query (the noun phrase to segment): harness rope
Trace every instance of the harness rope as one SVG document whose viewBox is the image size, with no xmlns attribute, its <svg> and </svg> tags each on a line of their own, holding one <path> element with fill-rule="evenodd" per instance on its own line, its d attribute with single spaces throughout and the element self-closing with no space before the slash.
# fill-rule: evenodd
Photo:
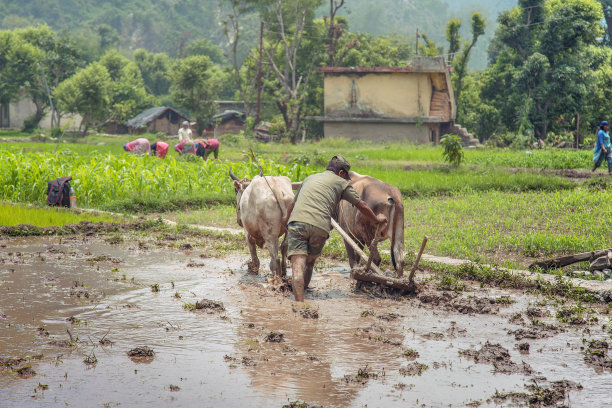
<svg viewBox="0 0 612 408">
<path fill-rule="evenodd" d="M 263 168 L 262 168 L 253 151 L 250 148 L 250 152 L 253 160 L 257 165 L 260 170 L 260 173 L 266 182 L 266 183 L 271 191 L 276 201 L 278 207 L 281 213 L 282 218 L 284 218 L 286 214 L 283 210 L 279 200 L 274 190 L 271 186 L 267 179 L 267 178 L 263 173 Z"/>
</svg>

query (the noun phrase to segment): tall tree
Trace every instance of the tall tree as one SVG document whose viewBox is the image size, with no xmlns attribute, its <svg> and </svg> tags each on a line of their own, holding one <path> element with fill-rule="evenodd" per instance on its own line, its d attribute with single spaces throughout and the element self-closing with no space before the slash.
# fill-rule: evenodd
<svg viewBox="0 0 612 408">
<path fill-rule="evenodd" d="M 176 61 L 171 71 L 172 83 L 170 89 L 171 94 L 175 102 L 189 110 L 194 116 L 197 123 L 198 133 L 202 132 L 205 127 L 211 123 L 216 110 L 215 101 L 218 90 L 220 84 L 214 80 L 218 77 L 218 72 L 215 72 L 211 60 L 206 56 L 192 56 Z"/>
<path fill-rule="evenodd" d="M 302 129 L 302 122 L 304 118 L 304 105 L 302 101 L 306 98 L 309 88 L 309 83 L 314 67 L 317 56 L 316 52 L 310 56 L 310 61 L 298 61 L 307 24 L 311 25 L 315 7 L 319 5 L 319 0 L 298 0 L 289 4 L 283 4 L 283 0 L 278 0 L 269 11 L 274 23 L 272 32 L 277 41 L 264 48 L 267 61 L 270 65 L 280 88 L 275 94 L 276 103 L 285 123 L 285 128 L 289 135 L 292 142 L 296 143 L 300 138 Z"/>
<path fill-rule="evenodd" d="M 0 31 L 0 104 L 8 103 L 16 100 L 19 96 L 19 91 L 30 82 L 35 80 L 38 73 L 37 64 L 42 58 L 42 52 L 36 47 L 26 42 L 15 33 L 8 31 Z"/>
<path fill-rule="evenodd" d="M 327 39 L 328 43 L 326 49 L 328 57 L 328 66 L 334 67 L 336 64 L 336 54 L 340 39 L 344 32 L 345 28 L 344 20 L 337 21 L 336 15 L 341 7 L 345 4 L 345 0 L 329 0 L 329 15 L 325 15 L 323 18 L 324 23 L 327 33 Z"/>
<path fill-rule="evenodd" d="M 171 61 L 167 54 L 163 53 L 151 53 L 143 49 L 137 49 L 133 55 L 134 61 L 139 69 L 147 92 L 157 96 L 167 95 L 169 90 L 170 85 L 169 72 L 171 64 Z"/>
<path fill-rule="evenodd" d="M 454 73 L 452 77 L 453 81 L 456 105 L 458 105 L 462 89 L 463 78 L 467 72 L 467 68 L 471 52 L 479 37 L 484 34 L 485 24 L 485 20 L 479 12 L 475 11 L 472 15 L 471 22 L 471 30 L 472 36 L 471 41 L 463 41 L 463 46 L 461 52 L 457 54 L 453 60 Z M 447 25 L 447 36 L 450 44 L 449 51 L 453 49 L 455 53 L 459 48 L 460 41 L 458 31 L 461 23 L 452 18 Z"/>
<path fill-rule="evenodd" d="M 107 70 L 102 64 L 95 62 L 76 73 L 71 77 L 59 84 L 54 93 L 60 109 L 64 112 L 81 114 L 82 120 L 79 126 L 80 133 L 84 136 L 91 127 L 96 127 L 98 123 L 106 120 L 111 102 L 111 97 L 112 89 L 111 78 Z"/>
<path fill-rule="evenodd" d="M 59 35 L 46 25 L 36 27 L 32 27 L 16 31 L 20 37 L 40 50 L 42 57 L 37 67 L 37 73 L 27 85 L 25 89 L 35 106 L 36 110 L 33 116 L 26 121 L 30 128 L 35 128 L 48 110 L 51 103 L 47 88 L 52 92 L 59 83 L 74 74 L 76 70 L 85 64 L 80 52 L 65 32 Z M 59 127 L 59 122 L 55 124 L 52 116 L 52 123 Z"/>
</svg>

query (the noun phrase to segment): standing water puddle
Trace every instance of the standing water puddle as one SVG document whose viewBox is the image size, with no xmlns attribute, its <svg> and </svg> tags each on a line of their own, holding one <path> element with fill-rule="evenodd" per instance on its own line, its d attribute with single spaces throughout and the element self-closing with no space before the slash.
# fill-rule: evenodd
<svg viewBox="0 0 612 408">
<path fill-rule="evenodd" d="M 62 240 L 57 237 L 4 241 L 0 278 L 0 359 L 45 355 L 27 362 L 38 374 L 22 379 L 14 370 L 0 367 L 0 407 L 59 406 L 130 406 L 279 407 L 296 400 L 327 407 L 463 406 L 478 400 L 481 406 L 518 406 L 514 401 L 490 399 L 497 392 L 522 392 L 534 380 L 541 386 L 560 379 L 580 383 L 584 389 L 569 391 L 562 403 L 577 406 L 612 406 L 611 372 L 597 372 L 583 361 L 583 330 L 591 330 L 584 338 L 606 338 L 601 319 L 597 325 L 569 328 L 545 338 L 518 340 L 507 332 L 523 327 L 509 322 L 510 316 L 524 311 L 538 299 L 516 291 L 491 290 L 469 294 L 481 297 L 509 296 L 515 303 L 495 307 L 495 314 L 464 314 L 421 304 L 417 299 L 398 301 L 375 299 L 353 293 L 347 268 L 329 267 L 315 273 L 312 291 L 308 291 L 306 306 L 296 305 L 288 295 L 273 291 L 265 278 L 246 274 L 246 255 L 203 259 L 197 250 L 187 251 L 131 248 L 76 238 Z M 488 341 L 509 350 L 511 360 L 519 366 L 525 361 L 533 372 L 495 373 L 492 365 L 475 363 L 474 359 L 460 355 L 460 350 L 479 350 Z M 223 303 L 225 310 L 186 310 L 204 298 Z M 154 358 L 132 359 L 126 353 L 137 346 L 148 346 L 155 352 Z M 531 352 L 522 355 L 515 347 L 518 342 L 529 342 Z"/>
</svg>

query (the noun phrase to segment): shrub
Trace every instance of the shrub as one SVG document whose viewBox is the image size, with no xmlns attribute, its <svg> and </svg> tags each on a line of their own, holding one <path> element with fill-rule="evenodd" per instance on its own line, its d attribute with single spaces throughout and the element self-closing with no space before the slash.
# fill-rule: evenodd
<svg viewBox="0 0 612 408">
<path fill-rule="evenodd" d="M 463 153 L 461 141 L 460 137 L 458 135 L 450 134 L 442 136 L 441 143 L 444 148 L 443 155 L 444 160 L 449 163 L 454 167 L 458 167 L 463 159 L 464 154 Z"/>
</svg>

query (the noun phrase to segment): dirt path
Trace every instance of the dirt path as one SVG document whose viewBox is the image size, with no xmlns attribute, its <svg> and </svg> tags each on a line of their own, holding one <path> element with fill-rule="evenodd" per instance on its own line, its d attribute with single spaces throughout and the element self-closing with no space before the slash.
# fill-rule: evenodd
<svg viewBox="0 0 612 408">
<path fill-rule="evenodd" d="M 247 274 L 247 254 L 241 252 L 214 257 L 214 253 L 182 244 L 183 250 L 169 248 L 175 241 L 111 243 L 84 236 L 3 240 L 0 246 L 0 367 L 0 387 L 3 391 L 0 407 L 59 406 L 169 406 L 280 407 L 299 400 L 315 406 L 336 407 L 388 406 L 526 406 L 529 401 L 576 406 L 610 406 L 612 399 L 608 389 L 612 376 L 607 346 L 612 332 L 609 317 L 599 305 L 587 306 L 577 315 L 575 305 L 511 290 L 480 289 L 478 285 L 462 293 L 439 291 L 429 280 L 421 280 L 423 290 L 417 297 L 399 300 L 376 298 L 355 290 L 345 265 L 325 262 L 318 267 L 305 305 L 298 305 L 263 276 Z M 153 353 L 146 357 L 127 356 L 131 349 L 147 346 Z M 555 316 L 568 316 L 564 323 Z M 141 348 L 136 355 L 149 354 Z"/>
</svg>

